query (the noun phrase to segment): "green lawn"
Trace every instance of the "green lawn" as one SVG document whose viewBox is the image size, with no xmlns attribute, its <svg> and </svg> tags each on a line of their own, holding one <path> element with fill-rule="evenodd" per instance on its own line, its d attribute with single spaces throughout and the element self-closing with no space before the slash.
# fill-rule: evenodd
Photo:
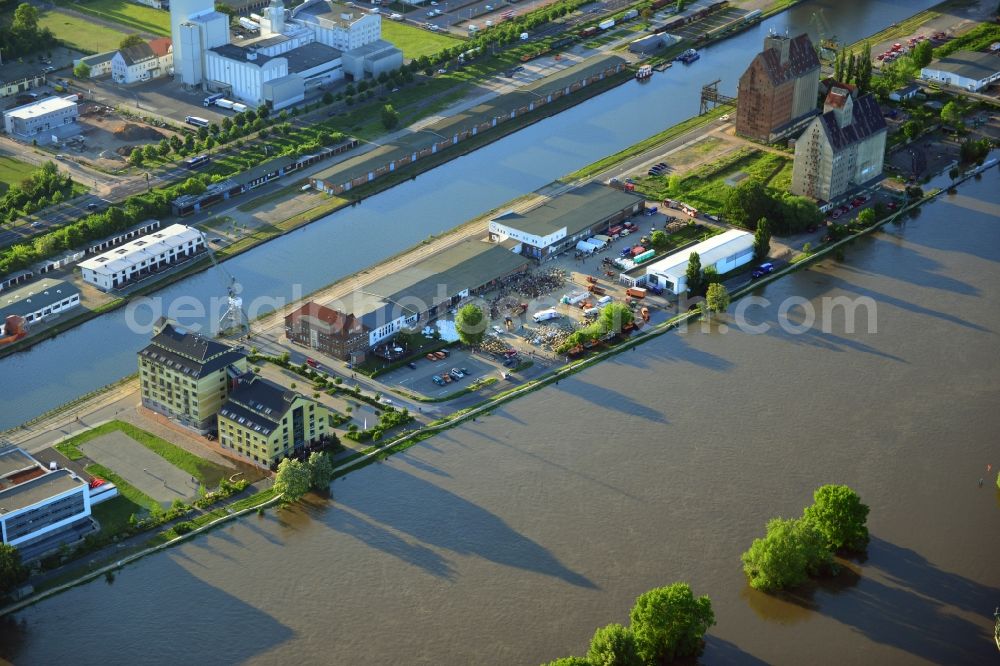
<svg viewBox="0 0 1000 666">
<path fill-rule="evenodd" d="M 98 464 L 90 464 L 85 467 L 86 472 L 92 476 L 99 477 L 114 484 L 118 490 L 120 498 L 126 499 L 130 506 L 125 507 L 118 505 L 114 507 L 115 520 L 120 520 L 122 515 L 127 511 L 126 518 L 132 513 L 140 513 L 157 510 L 161 507 L 158 502 L 129 483 L 110 469 Z M 111 502 L 115 500 L 107 500 Z"/>
<path fill-rule="evenodd" d="M 126 33 L 89 22 L 85 19 L 55 11 L 39 11 L 39 26 L 50 29 L 56 38 L 63 42 L 68 47 L 91 54 L 116 50 Z"/>
<path fill-rule="evenodd" d="M 426 55 L 431 55 L 461 42 L 462 40 L 451 36 L 414 27 L 400 22 L 385 19 L 382 23 L 382 38 L 392 43 L 403 51 L 404 58 L 411 59 Z"/>
<path fill-rule="evenodd" d="M 0 196 L 12 185 L 18 184 L 33 172 L 37 167 L 6 155 L 0 155 Z"/>
<path fill-rule="evenodd" d="M 149 449 L 180 469 L 199 479 L 208 488 L 215 488 L 222 478 L 228 474 L 228 469 L 203 459 L 146 431 L 126 422 L 115 420 L 92 429 L 57 444 L 55 448 L 72 461 L 85 456 L 79 447 L 86 442 L 108 433 L 119 431 Z"/>
<path fill-rule="evenodd" d="M 637 191 L 652 199 L 660 200 L 667 198 L 680 200 L 708 213 L 721 213 L 731 188 L 725 180 L 740 172 L 774 190 L 787 191 L 791 178 L 792 158 L 753 149 L 741 149 L 684 175 L 671 177 L 655 176 L 638 178 L 636 184 Z"/>
<path fill-rule="evenodd" d="M 92 511 L 93 517 L 100 522 L 103 533 L 112 534 L 120 533 L 129 527 L 129 517 L 134 514 L 138 517 L 142 516 L 149 508 L 135 502 L 121 493 L 119 496 L 93 506 Z"/>
<path fill-rule="evenodd" d="M 169 12 L 123 0 L 84 0 L 80 2 L 73 2 L 69 0 L 55 0 L 58 5 L 108 21 L 120 24 L 127 32 L 136 32 L 164 36 L 170 36 L 170 21 Z"/>
</svg>

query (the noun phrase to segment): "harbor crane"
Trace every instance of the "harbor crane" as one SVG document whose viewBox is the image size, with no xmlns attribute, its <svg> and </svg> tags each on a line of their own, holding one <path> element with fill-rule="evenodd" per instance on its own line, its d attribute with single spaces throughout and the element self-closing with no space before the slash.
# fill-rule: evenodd
<svg viewBox="0 0 1000 666">
<path fill-rule="evenodd" d="M 204 243 L 213 266 L 223 280 L 227 293 L 227 308 L 218 321 L 220 336 L 234 333 L 241 337 L 250 338 L 250 328 L 248 315 L 243 307 L 243 301 L 240 295 L 242 288 L 240 284 L 232 274 L 224 268 L 217 258 L 213 249 L 210 245 L 207 238 L 202 234 Z"/>
</svg>

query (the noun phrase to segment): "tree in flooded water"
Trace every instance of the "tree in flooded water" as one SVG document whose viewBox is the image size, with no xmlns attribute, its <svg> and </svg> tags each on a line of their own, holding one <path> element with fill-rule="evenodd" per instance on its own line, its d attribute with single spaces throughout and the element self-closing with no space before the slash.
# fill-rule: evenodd
<svg viewBox="0 0 1000 666">
<path fill-rule="evenodd" d="M 823 485 L 814 492 L 814 504 L 804 510 L 804 516 L 823 537 L 828 548 L 832 551 L 844 549 L 849 551 L 860 552 L 864 551 L 869 541 L 869 535 L 866 523 L 870 507 L 862 503 L 857 493 L 847 485 Z"/>
</svg>

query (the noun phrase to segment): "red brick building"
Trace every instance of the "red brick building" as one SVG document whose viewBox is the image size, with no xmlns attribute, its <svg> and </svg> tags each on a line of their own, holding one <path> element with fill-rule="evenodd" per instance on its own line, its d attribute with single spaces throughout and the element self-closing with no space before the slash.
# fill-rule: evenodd
<svg viewBox="0 0 1000 666">
<path fill-rule="evenodd" d="M 752 139 L 768 143 L 776 141 L 794 132 L 817 112 L 819 78 L 821 66 L 816 52 L 808 36 L 804 34 L 794 38 L 772 34 L 765 37 L 764 50 L 756 56 L 739 80 L 736 122 L 736 133 Z"/>
<path fill-rule="evenodd" d="M 356 317 L 309 301 L 285 317 L 285 331 L 288 339 L 342 360 L 351 361 L 363 358 L 369 347 L 369 329 Z"/>
</svg>

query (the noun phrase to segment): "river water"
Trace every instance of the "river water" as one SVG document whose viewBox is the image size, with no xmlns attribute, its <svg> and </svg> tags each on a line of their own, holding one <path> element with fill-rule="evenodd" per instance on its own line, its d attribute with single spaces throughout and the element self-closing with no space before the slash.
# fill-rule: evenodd
<svg viewBox="0 0 1000 666">
<path fill-rule="evenodd" d="M 746 311 L 747 325 L 769 327 L 753 334 L 735 327 L 736 313 L 652 341 L 334 483 L 332 498 L 244 519 L 127 567 L 110 583 L 102 579 L 70 590 L 0 622 L 0 655 L 18 664 L 105 663 L 530 665 L 584 651 L 595 626 L 625 621 L 634 597 L 651 587 L 682 580 L 711 597 L 718 622 L 708 635 L 705 664 L 993 663 L 997 656 L 991 639 L 992 611 L 1000 601 L 1000 496 L 984 466 L 1000 469 L 998 347 L 1000 324 L 1000 171 L 993 169 L 952 196 L 928 205 L 914 218 L 854 244 L 842 265 L 829 260 L 757 291 L 762 302 Z M 787 597 L 769 597 L 747 589 L 738 559 L 771 516 L 797 516 L 823 483 L 848 483 L 870 504 L 871 543 L 865 562 L 851 562 L 841 576 Z M 822 317 L 827 298 L 871 299 L 875 311 L 859 309 L 852 328 L 843 308 Z M 788 332 L 811 312 L 818 319 L 801 335 Z M 778 312 L 793 297 L 802 297 L 783 319 Z"/>
<path fill-rule="evenodd" d="M 675 67 L 641 85 L 630 82 L 361 203 L 229 261 L 225 266 L 242 283 L 247 304 L 266 296 L 286 299 L 306 293 L 358 271 L 419 242 L 430 234 L 437 234 L 698 113 L 700 86 L 721 77 L 721 91 L 734 95 L 739 74 L 758 50 L 767 31 L 824 33 L 851 42 L 934 4 L 936 0 L 819 0 L 803 3 L 733 38 L 704 49 L 702 58 L 692 67 Z M 135 353 L 148 342 L 148 329 L 129 328 L 124 310 L 98 318 L 23 353 L 0 359 L 0 380 L 18 389 L 6 392 L 0 408 L 0 429 L 9 428 L 72 399 L 136 371 Z M 225 297 L 226 281 L 210 270 L 180 282 L 156 294 L 163 313 L 182 298 L 198 300 L 208 312 Z M 184 316 L 185 325 L 209 324 L 208 318 Z M 145 310 L 141 321 L 151 320 Z"/>
</svg>

